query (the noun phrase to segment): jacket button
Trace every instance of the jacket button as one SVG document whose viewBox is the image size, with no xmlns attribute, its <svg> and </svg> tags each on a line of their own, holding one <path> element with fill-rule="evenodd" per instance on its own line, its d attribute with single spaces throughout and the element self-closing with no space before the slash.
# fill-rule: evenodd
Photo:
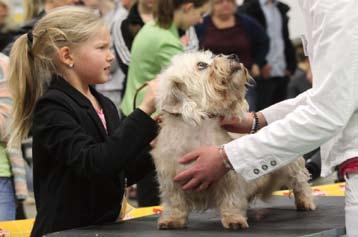
<svg viewBox="0 0 358 237">
<path fill-rule="evenodd" d="M 266 165 L 262 165 L 262 169 L 265 170 L 269 169 L 268 168 L 268 166 Z"/>
<path fill-rule="evenodd" d="M 271 166 L 276 166 L 277 164 L 278 163 L 274 160 L 270 162 Z"/>
<path fill-rule="evenodd" d="M 253 171 L 255 175 L 256 173 L 256 175 L 260 173 L 260 170 L 259 169 L 254 169 Z"/>
</svg>

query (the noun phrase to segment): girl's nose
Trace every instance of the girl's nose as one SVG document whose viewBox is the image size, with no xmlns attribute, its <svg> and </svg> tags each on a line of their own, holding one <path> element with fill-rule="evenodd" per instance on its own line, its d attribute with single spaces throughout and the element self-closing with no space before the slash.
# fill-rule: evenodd
<svg viewBox="0 0 358 237">
<path fill-rule="evenodd" d="M 109 54 L 107 58 L 108 61 L 113 61 L 114 59 L 114 54 L 111 52 L 109 52 Z"/>
</svg>

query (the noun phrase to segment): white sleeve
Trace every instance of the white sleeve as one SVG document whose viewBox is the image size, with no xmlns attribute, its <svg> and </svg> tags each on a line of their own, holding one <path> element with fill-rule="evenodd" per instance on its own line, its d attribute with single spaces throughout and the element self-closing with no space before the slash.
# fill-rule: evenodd
<svg viewBox="0 0 358 237">
<path fill-rule="evenodd" d="M 296 97 L 291 99 L 285 100 L 276 104 L 273 105 L 261 111 L 260 111 L 264 116 L 267 123 L 269 124 L 277 120 L 279 120 L 285 117 L 286 115 L 295 110 L 297 106 L 306 104 L 306 100 L 307 98 L 306 94 L 309 92 L 307 90 Z"/>
<path fill-rule="evenodd" d="M 333 2 L 329 0 L 318 0 L 312 2 L 312 7 L 306 15 L 312 17 L 312 30 L 311 55 L 311 62 L 314 81 L 312 90 L 305 93 L 305 103 L 297 103 L 294 110 L 281 119 L 277 120 L 277 116 L 273 115 L 273 109 L 267 110 L 264 115 L 273 122 L 255 134 L 242 137 L 229 143 L 224 146 L 227 155 L 235 170 L 247 180 L 251 180 L 270 172 L 287 164 L 303 154 L 326 142 L 345 127 L 358 105 L 358 15 L 356 11 L 358 7 L 358 1 L 354 0 L 337 1 Z M 292 109 L 283 109 L 291 103 L 283 103 L 276 106 L 276 110 L 289 111 Z"/>
</svg>

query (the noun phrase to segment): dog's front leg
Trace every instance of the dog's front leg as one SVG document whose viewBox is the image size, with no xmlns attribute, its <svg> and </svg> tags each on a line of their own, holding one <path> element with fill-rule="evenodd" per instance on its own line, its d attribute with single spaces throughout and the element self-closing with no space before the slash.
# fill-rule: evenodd
<svg viewBox="0 0 358 237">
<path fill-rule="evenodd" d="M 248 228 L 246 213 L 248 206 L 248 202 L 245 190 L 240 190 L 240 184 L 237 183 L 235 178 L 228 178 L 227 176 L 227 180 L 222 180 L 222 184 L 217 185 L 222 189 L 217 192 L 221 194 L 216 197 L 216 204 L 219 209 L 221 216 L 221 222 L 226 229 L 231 229 L 236 230 L 242 228 Z"/>
<path fill-rule="evenodd" d="M 172 197 L 162 198 L 163 202 L 162 204 L 163 210 L 163 211 L 158 221 L 158 228 L 161 229 L 177 229 L 186 228 L 187 220 L 189 212 L 189 208 L 186 203 L 184 199 L 180 195 L 172 193 Z"/>
<path fill-rule="evenodd" d="M 247 222 L 246 212 L 246 208 L 244 211 L 242 208 L 233 206 L 234 205 L 225 205 L 223 204 L 220 208 L 221 217 L 221 221 L 224 227 L 224 228 L 229 229 L 237 230 L 243 228 L 248 228 L 249 226 Z"/>
</svg>

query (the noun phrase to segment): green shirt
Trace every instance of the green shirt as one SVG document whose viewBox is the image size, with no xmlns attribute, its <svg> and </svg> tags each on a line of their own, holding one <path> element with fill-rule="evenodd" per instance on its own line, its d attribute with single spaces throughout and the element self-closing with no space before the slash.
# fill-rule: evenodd
<svg viewBox="0 0 358 237">
<path fill-rule="evenodd" d="M 4 145 L 5 144 L 0 144 L 0 177 L 11 177 L 11 173 L 10 166 L 6 149 Z"/>
<path fill-rule="evenodd" d="M 125 94 L 121 106 L 122 111 L 127 117 L 133 110 L 133 101 L 137 89 L 145 83 L 155 78 L 161 71 L 164 68 L 169 64 L 172 57 L 177 54 L 183 52 L 184 49 L 179 37 L 178 30 L 173 23 L 169 29 L 162 28 L 153 22 L 146 23 L 136 36 L 133 43 L 131 53 L 131 60 L 129 68 L 128 76 Z M 142 90 L 137 94 L 136 105 L 138 106 L 142 102 L 144 94 L 144 90 Z"/>
</svg>

